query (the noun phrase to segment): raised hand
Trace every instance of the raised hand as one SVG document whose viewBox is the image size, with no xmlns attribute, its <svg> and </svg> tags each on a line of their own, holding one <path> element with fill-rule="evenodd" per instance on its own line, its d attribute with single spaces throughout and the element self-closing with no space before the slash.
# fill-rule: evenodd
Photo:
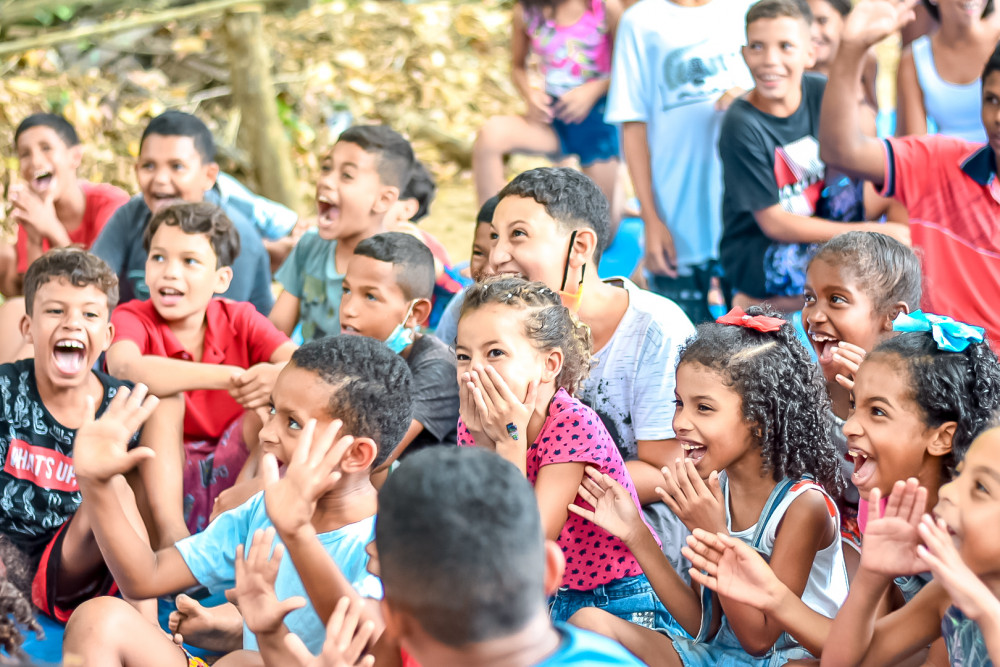
<svg viewBox="0 0 1000 667">
<path fill-rule="evenodd" d="M 587 509 L 574 503 L 568 506 L 569 511 L 588 520 L 629 545 L 647 529 L 632 497 L 617 481 L 589 465 L 579 489 L 579 496 L 594 509 Z"/>
<path fill-rule="evenodd" d="M 879 516 L 881 494 L 877 488 L 872 490 L 869 497 L 868 518 L 864 535 L 860 567 L 887 576 L 913 575 L 926 570 L 926 566 L 917 554 L 920 538 L 917 529 L 926 504 L 927 492 L 913 477 L 905 481 L 900 480 L 895 483 L 883 515 Z"/>
<path fill-rule="evenodd" d="M 249 552 L 245 559 L 243 545 L 237 546 L 235 563 L 236 583 L 233 595 L 248 628 L 256 635 L 272 634 L 280 630 L 287 614 L 306 605 L 306 600 L 300 596 L 294 596 L 282 601 L 278 600 L 275 590 L 275 583 L 284 549 L 282 544 L 277 545 L 271 554 L 275 533 L 273 527 L 266 530 L 257 530 L 253 535 Z"/>
<path fill-rule="evenodd" d="M 680 551 L 694 565 L 689 571 L 693 581 L 714 591 L 720 595 L 734 601 L 764 609 L 772 608 L 780 603 L 783 584 L 760 554 L 744 542 L 723 533 L 713 534 L 701 529 L 695 529 L 687 539 L 687 545 Z"/>
<path fill-rule="evenodd" d="M 299 637 L 289 633 L 285 638 L 286 647 L 296 660 L 298 667 L 373 667 L 375 657 L 363 654 L 374 632 L 374 623 L 369 620 L 358 626 L 362 611 L 360 604 L 354 603 L 346 596 L 339 600 L 327 625 L 326 639 L 320 655 L 313 656 Z"/>
<path fill-rule="evenodd" d="M 77 431 L 74 442 L 73 453 L 74 466 L 77 477 L 82 481 L 106 482 L 116 475 L 130 471 L 142 461 L 154 456 L 153 450 L 147 447 L 137 447 L 129 452 L 128 447 L 133 435 L 146 420 L 157 406 L 159 399 L 149 394 L 146 386 L 140 383 L 132 390 L 122 386 L 101 417 L 95 420 L 95 402 L 92 396 L 86 396 L 87 408 L 84 423 Z"/>
<path fill-rule="evenodd" d="M 1000 621 L 1000 602 L 982 580 L 965 564 L 957 550 L 943 520 L 939 519 L 935 522 L 931 515 L 925 515 L 917 528 L 923 543 L 917 547 L 917 556 L 924 565 L 934 575 L 934 580 L 942 584 L 952 601 L 966 616 L 974 621 L 979 622 L 991 617 L 995 622 Z"/>
<path fill-rule="evenodd" d="M 507 424 L 513 424 L 518 434 L 518 444 L 526 450 L 529 445 L 526 435 L 527 427 L 536 405 L 538 381 L 529 384 L 526 397 L 523 401 L 516 396 L 498 372 L 491 366 L 476 366 L 471 374 L 472 396 L 484 436 L 495 443 L 508 442 L 512 440 L 507 428 Z"/>
<path fill-rule="evenodd" d="M 656 492 L 667 506 L 677 515 L 688 529 L 693 532 L 696 527 L 714 533 L 728 533 L 725 515 L 724 497 L 718 479 L 717 471 L 711 471 L 707 484 L 700 476 L 692 461 L 684 459 L 677 459 L 673 471 L 667 465 L 660 470 L 664 476 L 664 486 L 655 488 Z"/>
<path fill-rule="evenodd" d="M 862 348 L 858 346 L 841 340 L 832 353 L 833 359 L 838 368 L 835 378 L 837 382 L 851 392 L 854 386 L 854 379 L 860 366 L 866 355 L 866 351 Z"/>
<path fill-rule="evenodd" d="M 317 434 L 315 420 L 309 420 L 302 429 L 298 445 L 286 468 L 284 477 L 279 476 L 277 461 L 273 454 L 267 453 L 262 457 L 265 508 L 270 519 L 280 533 L 289 535 L 309 526 L 319 498 L 331 490 L 341 475 L 339 467 L 344 454 L 354 441 L 353 436 L 347 435 L 337 438 L 342 426 L 341 420 L 334 420 Z"/>
<path fill-rule="evenodd" d="M 16 222 L 24 227 L 26 232 L 51 241 L 62 238 L 68 241 L 68 236 L 55 211 L 54 201 L 57 185 L 55 177 L 53 177 L 49 188 L 42 196 L 30 188 L 25 186 L 13 187 L 10 196 L 10 200 L 13 206 L 11 213 Z"/>
<path fill-rule="evenodd" d="M 841 43 L 851 43 L 867 49 L 898 31 L 914 19 L 915 15 L 914 10 L 920 0 L 904 0 L 897 2 L 890 0 L 863 0 L 856 4 L 846 18 L 841 36 Z"/>
</svg>

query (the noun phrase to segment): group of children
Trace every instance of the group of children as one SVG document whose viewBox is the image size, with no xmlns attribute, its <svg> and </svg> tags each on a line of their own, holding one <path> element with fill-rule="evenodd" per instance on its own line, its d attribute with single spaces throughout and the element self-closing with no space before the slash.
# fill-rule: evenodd
<svg viewBox="0 0 1000 667">
<path fill-rule="evenodd" d="M 59 116 L 36 113 L 14 133 L 23 182 L 10 196 L 19 242 L 5 250 L 0 438 L 0 641 L 9 654 L 19 651 L 18 623 L 34 627 L 27 603 L 66 626 L 63 655 L 86 665 L 201 665 L 191 646 L 213 650 L 220 665 L 772 665 L 814 657 L 832 665 L 933 661 L 981 665 L 1000 658 L 1000 547 L 987 527 L 1000 518 L 1000 363 L 990 347 L 1000 322 L 988 306 L 998 287 L 992 225 L 1000 131 L 1000 54 L 992 56 L 983 74 L 982 122 L 990 142 L 981 148 L 935 135 L 880 141 L 867 131 L 870 46 L 909 20 L 910 4 L 866 0 L 849 12 L 825 1 L 761 0 L 746 11 L 743 71 L 729 0 L 642 0 L 623 13 L 609 3 L 517 6 L 517 61 L 532 47 L 557 60 L 568 50 L 589 64 L 548 69 L 544 94 L 518 72 L 531 117 L 498 121 L 476 143 L 477 166 L 494 161 L 481 189 L 466 290 L 439 244 L 413 223 L 427 211 L 435 187 L 405 138 L 383 125 L 350 127 L 321 160 L 314 227 L 309 230 L 220 175 L 211 134 L 197 117 L 172 110 L 150 121 L 139 144 L 136 196 L 76 179 L 82 148 L 71 126 Z M 645 219 L 650 292 L 625 277 L 601 279 L 597 268 L 614 235 L 616 169 L 533 168 L 504 185 L 498 163 L 509 149 L 589 150 L 583 166 L 618 161 L 618 134 L 596 139 L 606 119 L 623 123 L 622 146 Z M 879 201 L 871 184 L 908 207 L 909 224 L 822 220 L 820 211 L 858 212 Z M 703 293 L 721 278 L 734 308 L 713 318 Z M 828 47 L 822 65 L 830 78 L 803 72 L 813 62 L 813 40 Z M 687 164 L 678 155 L 713 152 L 717 136 L 722 157 Z M 157 615 L 163 597 L 177 605 L 165 632 Z M 809 350 L 786 313 L 799 309 Z M 811 35 L 812 12 L 826 20 Z"/>
</svg>

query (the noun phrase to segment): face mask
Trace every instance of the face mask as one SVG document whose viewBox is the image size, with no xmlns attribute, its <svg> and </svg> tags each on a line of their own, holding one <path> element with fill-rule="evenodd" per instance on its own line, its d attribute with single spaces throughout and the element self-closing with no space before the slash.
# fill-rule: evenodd
<svg viewBox="0 0 1000 667">
<path fill-rule="evenodd" d="M 571 234 L 568 253 L 564 266 L 564 272 L 560 289 L 558 293 L 562 301 L 563 305 L 567 307 L 572 314 L 576 314 L 579 310 L 582 301 L 584 276 L 585 276 L 586 264 L 581 267 L 581 273 L 579 282 L 575 293 L 569 293 L 565 291 L 570 264 L 570 260 L 577 233 L 576 229 Z"/>
<path fill-rule="evenodd" d="M 414 300 L 410 305 L 402 322 L 394 328 L 385 341 L 387 345 L 394 353 L 399 354 L 407 347 L 412 344 L 415 338 L 415 329 L 408 328 L 404 325 L 411 315 L 416 302 Z"/>
</svg>

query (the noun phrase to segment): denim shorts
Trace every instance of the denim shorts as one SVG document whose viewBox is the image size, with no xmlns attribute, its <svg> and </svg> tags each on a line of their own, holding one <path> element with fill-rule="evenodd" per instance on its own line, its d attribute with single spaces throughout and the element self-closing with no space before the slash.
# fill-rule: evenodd
<svg viewBox="0 0 1000 667">
<path fill-rule="evenodd" d="M 587 117 L 579 123 L 567 123 L 557 118 L 552 120 L 551 126 L 559 138 L 561 153 L 565 155 L 577 155 L 582 167 L 587 167 L 597 162 L 619 159 L 620 153 L 618 127 L 604 122 L 604 116 L 607 98 L 603 96 L 593 107 Z"/>
<path fill-rule="evenodd" d="M 587 591 L 574 590 L 564 587 L 560 588 L 550 600 L 550 615 L 553 621 L 566 622 L 578 610 L 588 607 L 598 608 L 632 623 L 652 629 L 667 629 L 673 634 L 685 637 L 689 636 L 672 617 L 655 594 L 645 574 L 623 578 Z"/>
</svg>

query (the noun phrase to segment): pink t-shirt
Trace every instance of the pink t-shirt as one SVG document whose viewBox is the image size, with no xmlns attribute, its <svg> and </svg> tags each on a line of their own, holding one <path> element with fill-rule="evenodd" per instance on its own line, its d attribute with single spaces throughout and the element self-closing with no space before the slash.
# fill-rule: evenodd
<svg viewBox="0 0 1000 667">
<path fill-rule="evenodd" d="M 594 466 L 621 484 L 630 494 L 637 507 L 639 503 L 633 483 L 617 447 L 597 414 L 590 408 L 570 395 L 563 389 L 559 389 L 549 406 L 548 415 L 537 438 L 527 450 L 526 467 L 527 479 L 534 485 L 541 467 L 555 463 L 579 462 Z M 567 561 L 562 585 L 575 590 L 587 590 L 624 578 L 642 574 L 642 568 L 622 541 L 578 515 L 570 513 L 557 541 Z M 476 446 L 465 424 L 459 420 L 458 441 L 460 446 Z M 594 509 L 578 495 L 573 503 L 587 509 Z"/>
</svg>

